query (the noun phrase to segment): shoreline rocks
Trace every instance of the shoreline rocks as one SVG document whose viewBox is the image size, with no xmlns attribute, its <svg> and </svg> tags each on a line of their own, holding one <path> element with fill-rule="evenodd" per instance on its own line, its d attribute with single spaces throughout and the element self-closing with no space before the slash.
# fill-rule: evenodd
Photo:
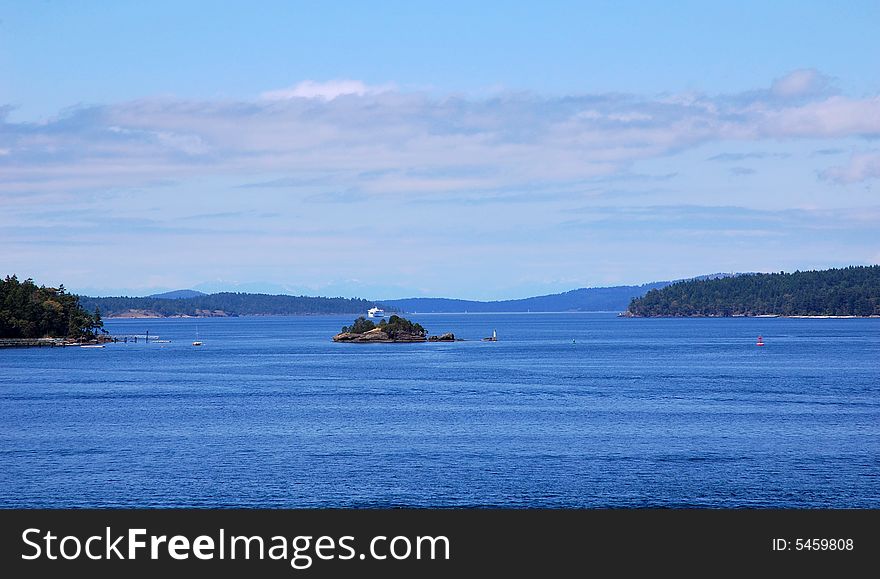
<svg viewBox="0 0 880 579">
<path fill-rule="evenodd" d="M 223 317 L 239 317 L 235 314 L 230 314 L 223 310 L 213 310 L 199 309 L 195 310 L 194 315 L 186 314 L 164 314 L 153 310 L 135 309 L 127 309 L 129 310 L 108 313 L 103 316 L 106 319 L 159 319 L 182 318 L 200 318 Z"/>
<path fill-rule="evenodd" d="M 450 332 L 435 336 L 426 337 L 419 335 L 403 333 L 399 333 L 393 338 L 380 328 L 376 328 L 363 333 L 342 332 L 332 337 L 333 342 L 352 343 L 407 343 L 430 342 L 449 342 L 460 341 L 455 338 L 454 334 Z"/>
<path fill-rule="evenodd" d="M 363 343 L 402 343 L 423 342 L 428 341 L 424 336 L 402 333 L 392 338 L 380 328 L 375 328 L 363 333 L 342 332 L 332 337 L 334 342 Z"/>
</svg>

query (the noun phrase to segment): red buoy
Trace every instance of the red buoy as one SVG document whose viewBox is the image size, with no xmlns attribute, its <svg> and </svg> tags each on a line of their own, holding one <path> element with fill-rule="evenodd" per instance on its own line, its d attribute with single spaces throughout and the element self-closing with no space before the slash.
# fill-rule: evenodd
<svg viewBox="0 0 880 579">
<path fill-rule="evenodd" d="M 764 346 L 764 344 L 762 336 L 758 336 L 756 346 Z"/>
</svg>

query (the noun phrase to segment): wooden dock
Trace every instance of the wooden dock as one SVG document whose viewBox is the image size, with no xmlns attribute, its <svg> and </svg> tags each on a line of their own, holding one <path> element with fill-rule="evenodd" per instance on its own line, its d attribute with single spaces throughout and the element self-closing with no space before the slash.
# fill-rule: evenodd
<svg viewBox="0 0 880 579">
<path fill-rule="evenodd" d="M 74 340 L 66 338 L 4 338 L 0 339 L 0 348 L 44 347 L 68 347 L 86 345 L 90 345 L 112 343 L 137 343 L 140 338 L 141 343 L 145 341 L 143 336 L 108 336 L 104 335 L 92 340 Z"/>
<path fill-rule="evenodd" d="M 70 343 L 66 339 L 58 338 L 17 339 L 10 338 L 6 339 L 0 339 L 0 348 L 21 347 L 55 347 L 64 346 Z"/>
</svg>

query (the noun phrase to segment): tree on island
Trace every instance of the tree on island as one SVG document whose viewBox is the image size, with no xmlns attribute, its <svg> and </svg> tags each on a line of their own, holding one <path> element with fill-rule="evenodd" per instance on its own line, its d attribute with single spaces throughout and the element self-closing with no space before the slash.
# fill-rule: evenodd
<svg viewBox="0 0 880 579">
<path fill-rule="evenodd" d="M 56 288 L 37 286 L 30 278 L 22 282 L 13 274 L 0 281 L 0 338 L 42 338 L 46 337 L 93 338 L 102 331 L 103 325 L 99 309 L 92 315 L 81 307 L 78 296 L 67 293 L 63 285 Z"/>
<path fill-rule="evenodd" d="M 361 316 L 350 326 L 343 326 L 341 330 L 342 333 L 362 334 L 374 329 L 377 326 L 371 321 Z"/>
<path fill-rule="evenodd" d="M 420 324 L 412 322 L 396 315 L 391 315 L 387 322 L 383 318 L 379 323 L 378 327 L 393 339 L 397 337 L 401 334 L 406 334 L 423 337 L 427 335 L 427 331 Z"/>
<path fill-rule="evenodd" d="M 378 325 L 362 316 L 356 319 L 354 323 L 350 326 L 342 326 L 342 333 L 363 334 L 377 328 L 387 334 L 389 338 L 394 339 L 403 334 L 423 337 L 427 335 L 427 331 L 420 324 L 412 322 L 396 315 L 392 315 L 388 320 L 382 319 Z"/>
</svg>

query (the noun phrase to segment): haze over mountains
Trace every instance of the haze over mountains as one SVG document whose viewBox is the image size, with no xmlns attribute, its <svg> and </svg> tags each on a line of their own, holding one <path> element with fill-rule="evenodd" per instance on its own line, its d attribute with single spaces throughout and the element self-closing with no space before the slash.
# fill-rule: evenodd
<svg viewBox="0 0 880 579">
<path fill-rule="evenodd" d="M 474 313 L 527 312 L 606 311 L 625 311 L 633 298 L 644 296 L 649 290 L 662 288 L 676 282 L 672 281 L 659 281 L 638 285 L 586 288 L 580 288 L 566 292 L 513 300 L 481 301 L 440 298 L 416 298 L 380 300 L 381 304 L 401 311 L 413 313 L 456 313 L 463 312 Z M 698 280 L 714 279 L 741 275 L 729 273 L 715 273 L 689 279 Z"/>
<path fill-rule="evenodd" d="M 162 293 L 152 294 L 146 297 L 152 298 L 165 299 L 181 299 L 192 298 L 207 295 L 206 293 L 190 289 L 186 289 L 182 290 L 176 290 Z"/>
<path fill-rule="evenodd" d="M 369 300 L 332 297 L 315 297 L 234 292 L 205 293 L 189 289 L 171 291 L 143 297 L 81 297 L 82 304 L 91 312 L 97 307 L 106 317 L 125 316 L 149 317 L 156 316 L 294 315 L 305 314 L 361 314 L 373 305 L 379 305 L 390 311 L 414 313 L 451 313 L 605 311 L 625 311 L 632 299 L 643 296 L 650 290 L 664 288 L 674 282 L 662 281 L 639 285 L 591 288 L 582 288 L 561 293 L 512 300 L 482 301 L 441 298 L 414 298 L 383 300 Z M 712 279 L 736 274 L 713 274 L 693 279 Z"/>
<path fill-rule="evenodd" d="M 512 300 L 488 301 L 479 301 L 439 298 L 414 298 L 380 301 L 384 306 L 411 313 L 443 313 L 536 312 L 591 311 L 623 311 L 634 297 L 641 297 L 652 289 L 658 289 L 666 286 L 673 282 L 663 281 L 634 286 L 623 286 L 596 288 L 582 288 L 562 293 Z"/>
</svg>

